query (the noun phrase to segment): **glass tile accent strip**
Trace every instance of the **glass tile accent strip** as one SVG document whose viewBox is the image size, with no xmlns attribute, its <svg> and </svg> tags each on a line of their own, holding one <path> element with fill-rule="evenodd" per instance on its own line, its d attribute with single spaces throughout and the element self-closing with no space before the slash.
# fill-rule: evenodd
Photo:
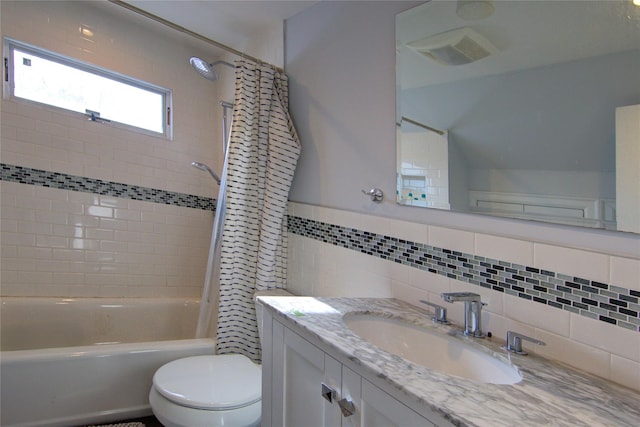
<svg viewBox="0 0 640 427">
<path fill-rule="evenodd" d="M 631 330 L 640 332 L 640 292 L 584 278 L 567 275 L 534 267 L 526 266 L 423 244 L 360 230 L 293 216 L 288 216 L 288 232 L 306 237 L 426 271 L 538 303 L 565 310 Z"/>
<path fill-rule="evenodd" d="M 0 180 L 52 188 L 68 190 L 149 202 L 199 209 L 215 211 L 215 199 L 204 197 L 114 182 L 91 178 L 12 165 L 1 163 L 0 168 Z"/>
</svg>

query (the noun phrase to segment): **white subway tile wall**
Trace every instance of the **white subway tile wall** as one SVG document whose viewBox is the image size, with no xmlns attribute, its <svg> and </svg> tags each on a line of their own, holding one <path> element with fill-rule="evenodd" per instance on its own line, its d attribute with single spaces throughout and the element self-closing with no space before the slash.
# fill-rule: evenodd
<svg viewBox="0 0 640 427">
<path fill-rule="evenodd" d="M 222 85 L 233 87 L 233 80 L 211 83 L 193 71 L 188 61 L 191 55 L 214 59 L 207 45 L 167 31 L 151 21 L 140 18 L 106 2 L 0 2 L 2 35 L 173 90 L 173 139 L 142 134 L 133 130 L 89 121 L 82 115 L 6 97 L 1 100 L 1 164 L 72 176 L 76 185 L 83 185 L 83 181 L 100 180 L 115 188 L 154 189 L 179 202 L 192 196 L 207 199 L 215 198 L 219 189 L 209 175 L 190 166 L 195 159 L 221 171 L 222 164 L 221 109 L 218 97 Z M 150 199 L 134 200 L 130 197 L 60 188 L 52 188 L 13 181 L 1 181 L 0 185 L 2 210 L 2 264 L 1 291 L 3 296 L 29 295 L 75 297 L 199 297 L 203 286 L 213 217 L 211 209 L 181 203 L 167 204 Z M 89 27 L 95 36 L 89 37 L 81 33 L 81 27 Z"/>
<path fill-rule="evenodd" d="M 533 265 L 533 252 L 534 246 L 532 242 L 517 240 L 501 237 L 476 233 L 475 238 L 475 246 L 474 253 L 483 254 L 483 256 L 490 258 L 503 260 L 509 262 L 524 265 Z"/>
<path fill-rule="evenodd" d="M 534 246 L 534 266 L 539 268 L 563 273 L 569 275 L 583 277 L 602 282 L 609 283 L 610 275 L 609 263 L 610 259 L 609 255 L 578 250 L 570 248 L 565 248 L 543 244 L 536 243 Z"/>
<path fill-rule="evenodd" d="M 2 229 L 2 296 L 114 297 L 200 297 L 202 289 L 210 239 L 210 235 L 202 231 L 212 227 L 213 215 L 211 211 L 156 203 L 122 199 L 95 194 L 43 187 L 0 180 Z"/>
<path fill-rule="evenodd" d="M 190 56 L 199 55 L 207 58 L 209 54 L 202 45 L 187 44 L 184 39 L 171 37 L 160 31 L 157 24 L 122 14 L 118 7 L 100 2 L 2 2 L 2 35 L 41 47 L 173 90 L 173 140 L 144 134 L 110 125 L 88 121 L 84 116 L 13 99 L 2 101 L 2 163 L 27 167 L 202 196 L 214 197 L 217 189 L 209 176 L 189 165 L 195 159 L 219 170 L 223 160 L 219 134 L 221 111 L 217 101 L 219 82 L 213 83 L 198 76 L 188 62 Z M 89 39 L 78 31 L 82 25 L 89 26 L 96 36 Z"/>
<path fill-rule="evenodd" d="M 517 293 L 510 294 L 449 277 L 440 270 L 438 274 L 380 257 L 384 255 L 362 253 L 355 246 L 361 237 L 342 238 L 342 233 L 379 234 L 371 240 L 377 242 L 389 238 L 430 245 L 462 253 L 462 257 L 470 255 L 484 257 L 493 262 L 507 262 L 530 274 L 533 282 L 537 274 L 544 276 L 552 272 L 573 286 L 574 275 L 600 285 L 609 284 L 607 292 L 628 295 L 630 312 L 638 309 L 638 295 L 629 293 L 637 288 L 640 281 L 640 260 L 615 257 L 608 255 L 481 234 L 428 226 L 296 203 L 290 203 L 289 210 L 290 219 L 330 224 L 325 231 L 323 224 L 312 226 L 314 235 L 305 235 L 306 227 L 301 233 L 289 231 L 288 288 L 295 293 L 316 296 L 392 296 L 418 306 L 420 298 L 441 304 L 440 292 L 469 291 L 479 293 L 488 305 L 483 309 L 485 329 L 492 332 L 496 339 L 504 339 L 507 330 L 514 330 L 547 342 L 547 347 L 527 346 L 528 351 L 555 359 L 640 391 L 640 335 L 637 323 L 634 330 L 595 319 L 592 312 L 570 306 L 571 311 L 524 298 Z M 448 316 L 457 324 L 463 324 L 463 304 L 447 304 Z M 573 289 L 578 291 L 577 307 L 581 307 L 581 290 Z M 626 320 L 633 321 L 633 317 L 627 315 Z"/>
</svg>

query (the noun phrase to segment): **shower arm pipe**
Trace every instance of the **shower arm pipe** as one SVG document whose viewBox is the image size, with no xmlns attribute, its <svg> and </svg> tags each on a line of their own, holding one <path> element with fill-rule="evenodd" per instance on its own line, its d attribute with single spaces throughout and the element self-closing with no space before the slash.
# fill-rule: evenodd
<svg viewBox="0 0 640 427">
<path fill-rule="evenodd" d="M 180 32 L 233 54 L 259 64 L 267 64 L 274 68 L 278 72 L 284 72 L 283 69 L 240 51 L 215 40 L 208 38 L 179 25 L 125 2 L 120 0 L 107 0 L 111 3 L 124 8 Z"/>
</svg>

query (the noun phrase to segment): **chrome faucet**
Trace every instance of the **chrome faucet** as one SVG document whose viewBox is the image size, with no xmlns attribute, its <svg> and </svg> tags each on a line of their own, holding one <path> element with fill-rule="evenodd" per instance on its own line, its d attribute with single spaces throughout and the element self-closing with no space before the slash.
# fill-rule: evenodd
<svg viewBox="0 0 640 427">
<path fill-rule="evenodd" d="M 424 300 L 419 300 L 419 302 L 432 307 L 434 310 L 434 316 L 432 319 L 434 322 L 444 324 L 449 324 L 449 321 L 447 319 L 447 309 L 437 304 Z"/>
<path fill-rule="evenodd" d="M 468 292 L 453 292 L 451 293 L 442 293 L 441 296 L 444 301 L 451 303 L 460 301 L 465 303 L 464 316 L 464 335 L 480 338 L 484 338 L 485 334 L 482 332 L 481 319 L 481 315 L 482 307 L 487 303 L 482 302 L 479 294 Z"/>
<path fill-rule="evenodd" d="M 528 341 L 541 346 L 545 346 L 547 344 L 545 342 L 511 331 L 507 331 L 507 345 L 503 347 L 509 351 L 518 354 L 523 355 L 527 355 L 527 352 L 523 351 L 522 346 L 522 341 Z"/>
</svg>

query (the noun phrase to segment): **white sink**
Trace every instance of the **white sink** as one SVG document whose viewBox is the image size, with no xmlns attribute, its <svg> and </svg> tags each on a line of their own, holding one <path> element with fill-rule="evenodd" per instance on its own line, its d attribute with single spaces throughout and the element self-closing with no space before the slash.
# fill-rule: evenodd
<svg viewBox="0 0 640 427">
<path fill-rule="evenodd" d="M 522 377 L 517 368 L 507 362 L 503 361 L 480 349 L 476 349 L 460 340 L 441 332 L 416 325 L 401 320 L 366 314 L 348 314 L 343 317 L 346 326 L 357 335 L 374 345 L 390 353 L 398 355 L 416 364 L 454 376 L 482 383 L 503 384 L 514 384 L 521 381 Z"/>
</svg>

